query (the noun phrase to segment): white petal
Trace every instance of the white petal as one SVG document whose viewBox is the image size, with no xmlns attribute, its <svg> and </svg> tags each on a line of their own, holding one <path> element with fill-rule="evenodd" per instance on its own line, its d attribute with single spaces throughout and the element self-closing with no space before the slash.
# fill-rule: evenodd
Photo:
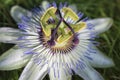
<svg viewBox="0 0 120 80">
<path fill-rule="evenodd" d="M 29 60 L 31 56 L 32 55 L 25 55 L 22 53 L 26 50 L 20 49 L 16 46 L 14 46 L 14 47 L 7 51 L 8 52 L 3 53 L 2 57 L 1 55 L 0 58 L 0 70 L 11 70 L 20 68 L 24 67 Z"/>
<path fill-rule="evenodd" d="M 16 22 L 21 22 L 21 18 L 24 16 L 29 16 L 30 17 L 32 15 L 31 12 L 17 5 L 16 5 L 12 7 L 10 13 L 13 18 Z"/>
<path fill-rule="evenodd" d="M 48 72 L 48 65 L 44 63 L 42 63 L 38 64 L 34 62 L 35 61 L 31 59 L 31 60 L 27 65 L 21 75 L 19 79 L 20 80 L 42 80 Z"/>
<path fill-rule="evenodd" d="M 70 75 L 68 70 L 66 69 L 68 68 L 64 68 L 64 69 L 60 67 L 61 68 L 53 67 L 55 68 L 50 68 L 49 77 L 50 75 L 50 80 L 71 80 L 72 76 Z"/>
<path fill-rule="evenodd" d="M 6 27 L 2 27 L 4 28 L 0 28 L 0 42 L 9 43 L 14 43 L 14 40 L 18 39 L 18 38 L 20 35 L 20 31 L 17 29 Z"/>
<path fill-rule="evenodd" d="M 73 68 L 74 72 L 77 74 L 85 80 L 104 80 L 102 76 L 95 70 L 90 66 L 87 64 L 83 62 L 84 63 L 80 63 L 77 65 L 80 65 L 76 67 L 78 68 Z"/>
<path fill-rule="evenodd" d="M 48 8 L 49 4 L 49 2 L 47 1 L 43 1 L 42 4 L 43 9 L 46 10 Z"/>
<path fill-rule="evenodd" d="M 110 18 L 97 18 L 99 19 L 95 19 L 87 21 L 87 23 L 89 23 L 93 24 L 94 28 L 93 32 L 95 32 L 97 34 L 104 32 L 110 28 L 113 23 L 113 20 Z"/>
<path fill-rule="evenodd" d="M 89 62 L 92 66 L 102 68 L 103 66 L 103 68 L 107 67 L 111 67 L 115 65 L 114 64 L 113 60 L 106 56 L 95 47 L 96 46 L 91 45 L 90 48 L 87 53 L 89 53 L 85 55 L 85 57 Z"/>
</svg>

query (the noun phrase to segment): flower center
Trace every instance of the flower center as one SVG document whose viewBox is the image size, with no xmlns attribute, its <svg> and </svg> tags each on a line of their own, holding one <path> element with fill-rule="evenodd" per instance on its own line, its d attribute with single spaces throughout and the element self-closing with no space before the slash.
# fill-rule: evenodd
<svg viewBox="0 0 120 80">
<path fill-rule="evenodd" d="M 74 45 L 77 45 L 79 42 L 79 38 L 78 40 L 77 34 L 80 30 L 86 27 L 86 23 L 84 22 L 78 22 L 79 19 L 78 14 L 77 16 L 75 12 L 72 12 L 74 11 L 70 8 L 64 7 L 61 9 L 59 9 L 55 7 L 51 7 L 47 9 L 42 16 L 41 15 L 40 21 L 42 28 L 43 34 L 41 35 L 45 36 L 43 38 L 45 39 L 43 39 L 44 41 L 47 45 L 48 46 L 55 49 L 63 49 L 63 48 L 65 49 Z"/>
</svg>

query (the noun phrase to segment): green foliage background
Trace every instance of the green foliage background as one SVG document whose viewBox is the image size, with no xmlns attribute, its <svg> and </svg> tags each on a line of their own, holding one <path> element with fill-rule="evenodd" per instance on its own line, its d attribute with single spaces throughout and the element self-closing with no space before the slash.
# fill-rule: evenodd
<svg viewBox="0 0 120 80">
<path fill-rule="evenodd" d="M 115 67 L 104 69 L 97 69 L 102 75 L 105 79 L 106 80 L 120 80 L 120 0 L 55 0 L 57 3 L 62 2 L 68 2 L 70 4 L 76 4 L 76 5 L 78 8 L 78 10 L 84 13 L 85 13 L 85 15 L 91 18 L 107 17 L 111 17 L 114 21 L 114 23 L 110 30 L 100 35 L 100 38 L 97 40 L 101 42 L 101 43 L 99 47 L 100 51 L 101 50 L 107 55 L 113 59 L 115 63 Z M 5 27 L 5 26 L 17 28 L 17 25 L 10 15 L 10 8 L 15 5 L 19 5 L 25 8 L 30 10 L 34 7 L 40 5 L 42 0 L 0 0 L 0 25 L 1 27 Z M 0 71 L 0 80 L 18 80 L 19 76 L 23 69 L 17 69 L 19 70 L 7 71 Z M 14 45 L 12 44 L 10 44 L 0 43 L 0 55 L 7 50 L 12 46 Z M 73 78 L 73 80 L 82 80 L 81 78 L 76 75 L 74 75 Z M 49 80 L 48 75 L 47 75 L 44 80 Z M 51 3 L 54 0 L 50 0 Z"/>
</svg>

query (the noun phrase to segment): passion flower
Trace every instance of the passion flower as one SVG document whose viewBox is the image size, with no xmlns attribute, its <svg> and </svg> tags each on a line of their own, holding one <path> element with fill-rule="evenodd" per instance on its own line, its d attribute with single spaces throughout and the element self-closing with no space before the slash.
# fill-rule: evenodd
<svg viewBox="0 0 120 80">
<path fill-rule="evenodd" d="M 58 7 L 55 2 L 51 4 L 45 1 L 41 4 L 43 5 L 39 7 L 32 10 L 33 11 L 28 11 L 18 6 L 14 6 L 11 10 L 11 15 L 18 24 L 19 29 L 15 29 L 6 27 L 1 27 L 0 30 L 0 42 L 8 43 L 12 43 L 16 44 L 13 48 L 4 53 L 0 58 L 0 70 L 11 70 L 21 68 L 25 66 L 26 66 L 21 75 L 19 79 L 20 80 L 41 80 L 46 76 L 44 75 L 49 74 L 50 80 L 71 80 L 73 74 L 76 74 L 80 76 L 85 80 L 103 80 L 102 76 L 94 69 L 92 67 L 104 68 L 105 67 L 110 67 L 114 65 L 113 61 L 109 58 L 101 53 L 96 47 L 95 43 L 96 43 L 94 39 L 101 33 L 109 29 L 113 21 L 109 18 L 100 18 L 91 20 L 87 18 L 83 18 L 83 13 L 77 11 L 75 6 L 74 5 L 70 5 L 70 6 L 65 3 L 60 3 Z"/>
</svg>

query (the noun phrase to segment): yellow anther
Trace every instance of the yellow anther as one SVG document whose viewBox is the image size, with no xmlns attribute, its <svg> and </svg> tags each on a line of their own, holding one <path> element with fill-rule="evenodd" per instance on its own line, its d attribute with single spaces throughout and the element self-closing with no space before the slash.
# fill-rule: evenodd
<svg viewBox="0 0 120 80">
<path fill-rule="evenodd" d="M 47 23 L 47 22 L 51 17 L 55 19 L 56 19 L 55 13 L 57 9 L 58 8 L 53 7 L 49 7 L 51 8 L 48 8 L 45 12 L 41 17 L 41 18 L 40 22 L 44 33 L 46 36 L 50 36 L 51 34 L 51 28 L 52 28 L 56 25 L 50 24 Z"/>
<path fill-rule="evenodd" d="M 47 27 L 45 27 L 44 26 L 43 31 L 46 36 L 50 36 L 51 34 L 51 28 Z"/>
<path fill-rule="evenodd" d="M 71 18 L 75 21 L 77 21 L 79 18 L 77 14 L 76 16 L 76 13 L 70 8 L 64 7 L 62 10 L 62 11 L 65 15 L 64 16 L 65 19 L 70 17 Z"/>
<path fill-rule="evenodd" d="M 71 27 L 75 30 L 73 31 L 78 32 L 83 29 L 86 28 L 86 23 L 85 22 L 81 22 L 76 24 L 71 24 Z"/>
<path fill-rule="evenodd" d="M 65 35 L 60 35 L 57 39 L 58 44 L 59 43 L 62 43 L 67 41 L 71 38 L 72 34 L 63 34 Z"/>
<path fill-rule="evenodd" d="M 41 17 L 41 21 L 45 23 L 47 22 L 45 21 L 48 21 L 50 17 L 55 18 L 56 18 L 55 13 L 57 9 L 58 8 L 53 7 L 50 7 L 50 9 L 49 7 Z"/>
</svg>

